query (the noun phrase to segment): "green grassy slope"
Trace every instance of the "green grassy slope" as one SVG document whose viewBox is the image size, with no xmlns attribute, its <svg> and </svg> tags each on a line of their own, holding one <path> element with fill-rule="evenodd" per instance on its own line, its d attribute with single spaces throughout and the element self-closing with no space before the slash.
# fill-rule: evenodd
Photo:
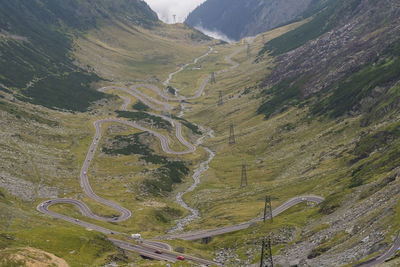
<svg viewBox="0 0 400 267">
<path fill-rule="evenodd" d="M 283 63 L 270 55 L 255 61 L 264 44 L 259 36 L 252 45 L 250 58 L 244 51 L 233 58 L 241 64 L 237 69 L 218 75 L 216 84 L 209 84 L 201 98 L 192 100 L 183 120 L 185 137 L 195 141 L 196 124 L 214 130 L 214 137 L 206 139 L 204 145 L 215 151 L 216 155 L 196 190 L 183 196 L 188 204 L 200 210 L 201 218 L 188 226 L 188 230 L 226 226 L 259 217 L 263 210 L 265 195 L 271 195 L 273 208 L 294 196 L 313 194 L 324 196 L 326 200 L 320 205 L 302 204 L 288 210 L 275 219 L 273 224 L 256 224 L 246 230 L 214 238 L 208 245 L 197 242 L 171 241 L 173 248 L 184 247 L 186 252 L 212 259 L 221 248 L 229 249 L 229 256 L 237 255 L 242 265 L 247 266 L 258 261 L 260 240 L 267 234 L 272 234 L 274 258 L 284 267 L 290 264 L 284 260 L 302 257 L 311 265 L 320 266 L 326 257 L 338 264 L 355 262 L 379 253 L 398 232 L 399 205 L 398 200 L 400 152 L 399 125 L 398 41 L 387 45 L 379 57 L 369 57 L 322 91 L 305 96 L 305 88 L 321 85 L 327 80 L 322 68 L 298 75 L 280 76 L 278 71 Z M 84 197 L 77 178 L 93 134 L 92 123 L 96 120 L 121 115 L 132 119 L 157 120 L 142 113 L 143 105 L 134 105 L 135 112 L 116 112 L 123 102 L 115 96 L 94 104 L 90 112 L 73 114 L 53 110 L 23 102 L 13 96 L 14 87 L 4 85 L 0 91 L 2 167 L 1 172 L 3 179 L 10 177 L 18 182 L 18 186 L 5 185 L 9 190 L 0 190 L 0 256 L 22 247 L 34 246 L 64 259 L 72 266 L 101 265 L 114 261 L 122 265 L 159 266 L 156 262 L 145 261 L 134 255 L 120 253 L 101 235 L 37 213 L 34 209 L 41 200 L 56 197 L 82 198 L 98 215 L 111 216 L 116 212 Z M 119 203 L 133 212 L 134 218 L 121 223 L 96 222 L 83 217 L 74 207 L 67 205 L 54 206 L 52 210 L 125 233 L 141 232 L 145 238 L 163 235 L 173 227 L 176 220 L 189 213 L 174 202 L 176 193 L 185 190 L 191 182 L 190 174 L 208 155 L 200 147 L 192 154 L 176 157 L 162 153 L 158 139 L 116 123 L 108 123 L 103 126 L 103 138 L 99 142 L 104 151 L 98 150 L 88 173 L 95 192 L 105 198 Z M 206 52 L 210 41 L 183 25 L 154 25 L 150 28 L 128 25 L 114 18 L 110 24 L 99 24 L 74 39 L 70 61 L 111 81 L 101 83 L 127 86 L 137 81 L 158 84 L 181 65 Z M 244 44 L 226 44 L 215 47 L 216 52 L 201 61 L 202 69 L 198 71 L 189 68 L 174 77 L 171 83 L 187 95 L 192 95 L 205 75 L 225 67 L 224 58 Z M 268 41 L 308 23 L 304 21 L 263 34 Z M 169 136 L 172 148 L 181 148 L 166 121 L 158 120 L 158 131 Z M 241 165 L 247 163 L 248 187 L 240 188 Z M 229 127 L 232 122 L 235 128 L 236 145 L 228 145 Z M 38 186 L 57 189 L 55 197 Z M 290 254 L 300 246 L 308 246 L 308 251 Z M 314 58 L 300 58 L 298 62 L 315 63 Z M 223 106 L 217 105 L 220 90 L 223 96 Z M 6 42 L 23 42 L 8 35 Z M 174 102 L 173 117 L 181 110 Z M 345 254 L 353 249 L 367 254 Z M 138 88 L 155 97 L 149 89 Z M 379 30 L 367 36 L 380 36 Z M 328 70 L 335 74 L 335 64 Z M 139 100 L 129 96 L 134 104 Z M 267 83 L 264 77 L 272 77 Z M 127 95 L 113 90 L 115 94 Z"/>
<path fill-rule="evenodd" d="M 122 254 L 101 234 L 41 215 L 35 209 L 41 200 L 59 197 L 82 198 L 96 213 L 110 216 L 116 212 L 84 197 L 77 178 L 93 134 L 92 122 L 115 114 L 122 104 L 118 97 L 108 97 L 93 90 L 117 75 L 119 80 L 131 82 L 138 79 L 145 81 L 157 76 L 163 79 L 181 64 L 189 62 L 207 51 L 210 39 L 184 25 L 164 25 L 158 22 L 153 12 L 141 1 L 17 1 L 1 4 L 0 29 L 1 60 L 0 89 L 1 153 L 0 212 L 0 266 L 11 264 L 10 257 L 17 257 L 30 247 L 36 248 L 64 259 L 72 266 L 97 266 L 116 261 L 124 266 L 129 262 L 138 266 L 152 264 L 131 253 Z M 90 172 L 94 190 L 101 196 L 118 202 L 132 210 L 136 217 L 120 225 L 99 222 L 85 218 L 74 208 L 61 205 L 53 208 L 56 211 L 127 233 L 142 232 L 146 237 L 162 234 L 173 225 L 175 219 L 188 213 L 173 202 L 170 195 L 176 184 L 184 185 L 189 174 L 188 165 L 196 165 L 203 154 L 199 152 L 184 159 L 167 157 L 161 153 L 156 139 L 150 146 L 156 153 L 147 164 L 136 155 L 116 156 L 108 155 L 99 151 Z M 106 133 L 103 141 L 116 136 L 128 136 L 138 132 L 133 129 L 118 131 L 118 125 L 109 124 L 104 126 Z M 170 146 L 177 150 L 181 149 L 180 144 L 172 136 Z M 61 112 L 53 109 L 68 109 L 74 111 L 86 111 L 90 106 L 89 113 Z M 109 69 L 103 72 L 108 61 L 113 63 Z M 105 59 L 99 64 L 94 59 L 100 56 Z M 159 130 L 171 136 L 165 128 Z M 94 51 L 96 56 L 89 57 Z"/>
<path fill-rule="evenodd" d="M 156 15 L 142 1 L 109 1 L 105 0 L 94 3 L 72 0 L 66 1 L 19 0 L 15 1 L 7 1 L 1 4 L 0 15 L 0 28 L 3 34 L 0 40 L 0 83 L 25 96 L 24 100 L 45 106 L 80 111 L 86 110 L 90 103 L 103 97 L 103 94 L 91 90 L 91 83 L 98 81 L 98 76 L 74 65 L 73 60 L 70 56 L 72 45 L 72 35 L 96 27 L 109 20 L 117 18 L 133 25 L 150 26 L 158 22 Z"/>
<path fill-rule="evenodd" d="M 357 24 L 358 34 L 353 38 L 373 37 L 374 42 L 363 43 L 363 51 L 374 51 L 380 40 L 387 40 L 378 57 L 365 57 L 349 70 L 319 93 L 306 95 L 307 88 L 319 88 L 334 75 L 337 62 L 324 68 L 314 63 L 323 59 L 321 55 L 329 45 L 301 46 L 299 51 L 290 53 L 278 59 L 267 56 L 255 64 L 255 55 L 249 58 L 243 53 L 235 57 L 241 64 L 238 69 L 217 78 L 217 83 L 207 87 L 207 95 L 203 100 L 194 101 L 195 107 L 187 113 L 186 119 L 213 129 L 216 136 L 205 144 L 216 151 L 216 156 L 198 189 L 183 198 L 201 210 L 202 219 L 190 225 L 187 229 L 200 229 L 226 226 L 255 218 L 262 213 L 265 195 L 271 195 L 274 208 L 291 197 L 306 194 L 323 195 L 326 199 L 319 207 L 303 206 L 284 213 L 270 226 L 256 226 L 248 230 L 215 238 L 209 245 L 196 244 L 197 249 L 206 251 L 210 249 L 229 248 L 236 253 L 246 266 L 249 257 L 253 263 L 259 259 L 258 252 L 249 256 L 248 251 L 258 249 L 262 237 L 272 231 L 274 248 L 277 261 L 284 266 L 289 265 L 288 254 L 298 258 L 302 246 L 315 247 L 302 256 L 311 266 L 322 266 L 326 259 L 336 266 L 343 264 L 343 255 L 351 257 L 346 263 L 356 262 L 371 254 L 353 255 L 346 251 L 359 250 L 360 240 L 379 232 L 386 236 L 385 240 L 372 239 L 365 244 L 375 255 L 381 253 L 375 244 L 390 244 L 398 232 L 396 228 L 399 176 L 399 112 L 397 50 L 398 45 L 396 39 L 384 39 L 385 32 L 393 30 L 396 22 L 392 21 L 376 25 L 371 34 L 366 24 Z M 353 50 L 338 45 L 338 55 L 333 59 L 342 63 Z M 247 164 L 248 187 L 240 189 L 241 167 L 243 163 Z M 228 146 L 229 126 L 232 121 L 235 124 L 236 145 Z M 310 66 L 311 70 L 303 71 L 299 66 L 299 75 L 292 75 L 296 64 Z M 251 48 L 263 50 L 264 43 L 258 38 Z M 223 92 L 224 106 L 216 106 L 219 91 Z M 350 227 L 361 227 L 365 232 L 346 233 Z M 267 43 L 275 37 L 269 33 L 264 36 Z M 316 58 L 306 58 L 314 53 Z M 284 69 L 289 74 L 283 77 Z M 363 211 L 360 215 L 355 207 Z M 293 237 L 285 239 L 291 232 Z M 286 69 L 284 64 L 292 64 Z M 370 203 L 381 203 L 374 206 Z"/>
</svg>

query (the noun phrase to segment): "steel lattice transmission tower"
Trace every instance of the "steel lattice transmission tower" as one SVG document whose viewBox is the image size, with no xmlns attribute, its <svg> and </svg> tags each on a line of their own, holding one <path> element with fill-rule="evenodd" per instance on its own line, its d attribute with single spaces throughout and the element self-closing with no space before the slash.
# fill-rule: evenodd
<svg viewBox="0 0 400 267">
<path fill-rule="evenodd" d="M 262 250 L 260 267 L 273 267 L 273 261 L 271 247 L 271 241 L 270 237 L 267 237 L 263 239 L 262 244 Z"/>
<path fill-rule="evenodd" d="M 271 198 L 270 196 L 266 196 L 265 203 L 264 211 L 264 215 L 263 220 L 265 224 L 267 218 L 269 218 L 272 224 L 273 220 L 272 207 L 271 202 Z"/>
<path fill-rule="evenodd" d="M 246 187 L 248 185 L 247 180 L 246 165 L 247 164 L 242 164 L 242 171 L 241 184 L 241 188 Z"/>
<path fill-rule="evenodd" d="M 271 246 L 271 240 L 270 236 L 263 238 L 262 245 L 261 258 L 260 267 L 273 267 L 273 260 Z M 263 221 L 266 222 L 268 216 L 270 218 L 270 222 L 273 223 L 273 216 L 272 211 L 271 198 L 270 196 L 266 196 L 265 202 L 264 213 Z"/>
<path fill-rule="evenodd" d="M 211 72 L 211 78 L 210 79 L 211 83 L 216 83 L 215 74 L 215 72 Z"/>
<path fill-rule="evenodd" d="M 223 104 L 223 102 L 222 91 L 219 91 L 219 95 L 218 106 L 222 106 Z"/>
<path fill-rule="evenodd" d="M 250 44 L 248 44 L 247 49 L 247 56 L 250 57 L 251 55 L 251 49 Z"/>
<path fill-rule="evenodd" d="M 176 22 L 176 15 L 174 13 L 173 17 L 174 25 Z"/>
<path fill-rule="evenodd" d="M 229 141 L 229 145 L 232 145 L 236 143 L 234 132 L 234 125 L 232 122 L 230 125 L 230 132 Z"/>
</svg>

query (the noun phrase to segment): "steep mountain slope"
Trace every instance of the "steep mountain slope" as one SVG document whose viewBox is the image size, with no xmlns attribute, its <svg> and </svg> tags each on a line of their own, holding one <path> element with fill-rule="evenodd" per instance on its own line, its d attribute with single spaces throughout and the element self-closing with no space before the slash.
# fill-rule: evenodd
<svg viewBox="0 0 400 267">
<path fill-rule="evenodd" d="M 348 113 L 359 114 L 363 111 L 380 115 L 389 112 L 387 105 L 378 107 L 377 103 L 384 100 L 380 98 L 393 99 L 389 106 L 396 108 L 396 101 L 388 90 L 399 82 L 399 62 L 399 8 L 396 1 L 382 1 L 379 6 L 375 6 L 369 1 L 331 1 L 326 9 L 321 12 L 311 21 L 291 32 L 267 43 L 259 55 L 271 50 L 273 55 L 277 55 L 288 50 L 293 50 L 277 58 L 277 66 L 265 82 L 264 86 L 275 84 L 273 91 L 278 87 L 282 88 L 287 97 L 282 96 L 273 98 L 258 110 L 268 116 L 279 109 L 289 101 L 307 99 L 318 94 L 318 100 L 310 103 L 313 114 L 327 114 L 334 118 Z"/>
<path fill-rule="evenodd" d="M 4 86 L 0 91 L 0 146 L 2 150 L 0 172 L 0 265 L 24 265 L 21 261 L 33 247 L 41 258 L 62 258 L 72 266 L 115 264 L 141 266 L 159 266 L 164 263 L 142 259 L 138 255 L 116 249 L 107 237 L 128 240 L 126 235 L 104 235 L 75 224 L 88 222 L 123 234 L 140 233 L 147 239 L 167 235 L 194 210 L 199 214 L 184 230 L 204 230 L 252 221 L 250 228 L 204 240 L 209 243 L 175 240 L 170 242 L 174 250 L 214 260 L 226 266 L 252 266 L 260 261 L 261 241 L 267 236 L 271 237 L 274 263 L 281 266 L 348 266 L 367 261 L 386 252 L 400 233 L 400 162 L 399 9 L 398 0 L 382 0 L 378 6 L 373 0 L 312 0 L 304 15 L 307 19 L 275 29 L 249 40 L 250 47 L 243 43 L 222 44 L 212 41 L 184 25 L 142 24 L 114 17 L 100 20 L 94 28 L 89 19 L 88 28 L 56 28 L 71 39 L 67 54 L 72 68 L 78 68 L 79 73 L 100 77 L 96 88 L 110 86 L 104 92 L 117 95 L 93 102 L 87 112 L 72 113 L 59 111 L 22 101 L 17 88 Z M 68 204 L 54 205 L 49 210 L 74 218 L 74 223 L 54 218 L 35 210 L 43 201 L 56 198 L 69 198 L 85 202 L 95 214 L 107 220 L 101 221 L 82 215 L 76 207 Z M 86 173 L 94 193 L 131 211 L 133 216 L 125 221 L 109 221 L 117 217 L 116 211 L 88 197 L 82 190 L 79 180 L 88 153 L 93 153 Z M 254 222 L 263 215 L 266 195 L 271 196 L 272 209 L 294 197 L 316 195 L 325 198 L 321 204 L 302 203 L 292 207 L 266 223 Z M 19 42 L 27 41 L 22 35 L 3 31 L 2 38 Z M 99 140 L 94 138 L 93 122 L 105 119 Z M 123 118 L 152 130 L 145 131 L 114 121 Z M 247 169 L 246 187 L 240 183 L 243 164 Z M 169 153 L 165 145 L 176 151 L 190 151 L 181 155 Z M 154 134 L 163 134 L 168 141 L 161 143 Z M 182 138 L 197 146 L 195 150 L 181 142 Z M 181 136 L 176 131 L 178 121 L 182 123 Z M 229 142 L 232 124 L 235 142 Z M 177 201 L 183 191 L 182 199 L 191 209 Z M 396 266 L 397 257 L 387 263 Z M 215 73 L 215 82 L 211 82 L 211 72 Z M 52 1 L 44 1 L 47 10 Z M 74 2 L 95 4 L 89 0 Z M 106 8 L 100 12 L 115 14 Z M 88 14 L 98 14 L 89 8 Z M 208 134 L 199 139 L 201 132 Z"/>
<path fill-rule="evenodd" d="M 191 12 L 185 22 L 194 27 L 201 27 L 208 30 L 220 32 L 233 40 L 238 40 L 247 36 L 252 36 L 266 31 L 295 19 L 308 8 L 312 0 L 284 0 L 286 1 L 277 0 L 208 0 Z"/>
<path fill-rule="evenodd" d="M 106 95 L 95 90 L 115 79 L 128 83 L 138 81 L 145 83 L 153 80 L 162 79 L 181 65 L 206 52 L 211 43 L 208 37 L 184 25 L 163 25 L 143 1 L 129 0 L 74 1 L 20 0 L 0 2 L 0 68 L 0 148 L 0 266 L 24 266 L 23 261 L 34 254 L 36 259 L 62 258 L 71 266 L 101 266 L 110 262 L 135 263 L 139 266 L 143 260 L 136 254 L 122 253 L 102 234 L 45 216 L 36 211 L 36 207 L 43 199 L 66 198 L 84 198 L 78 180 L 80 168 L 88 149 L 94 131 L 92 122 L 111 115 L 123 104 L 119 98 Z M 104 155 L 106 164 L 112 163 L 103 178 L 107 180 L 111 174 L 123 178 L 118 183 L 122 187 L 104 191 L 102 187 L 95 190 L 117 201 L 134 201 L 128 205 L 144 212 L 129 223 L 132 231 L 153 231 L 168 228 L 177 214 L 185 214 L 172 203 L 155 207 L 147 205 L 148 197 L 136 198 L 125 188 L 153 179 L 152 172 L 137 176 L 130 175 L 138 172 L 140 164 L 127 167 L 125 163 L 132 160 L 132 156 L 118 157 L 113 161 L 110 156 Z M 165 164 L 161 167 L 156 164 L 147 164 L 148 168 L 159 169 L 159 179 L 173 178 L 166 187 L 183 181 L 176 178 L 171 166 L 179 166 L 184 174 L 188 170 L 180 165 L 167 162 L 167 157 L 159 157 Z M 111 140 L 114 136 L 138 133 L 134 130 L 106 124 Z M 112 216 L 113 212 L 89 200 L 89 205 L 98 213 Z M 51 208 L 81 218 L 74 208 L 67 206 Z M 143 227 L 148 220 L 158 222 Z M 105 166 L 102 161 L 96 169 Z"/>
<path fill-rule="evenodd" d="M 0 19 L 0 84 L 21 95 L 20 99 L 45 106 L 80 111 L 86 110 L 90 103 L 101 98 L 103 94 L 90 90 L 90 84 L 99 80 L 98 76 L 74 65 L 73 60 L 70 56 L 73 34 L 78 34 L 83 31 L 98 27 L 104 23 L 109 23 L 114 18 L 135 25 L 150 26 L 158 23 L 157 15 L 142 1 L 136 0 L 125 0 L 111 1 L 105 0 L 97 1 L 57 0 L 53 1 L 39 0 L 18 0 L 1 2 Z"/>
<path fill-rule="evenodd" d="M 250 57 L 242 53 L 233 59 L 242 63 L 238 69 L 217 79 L 216 84 L 209 87 L 210 95 L 204 103 L 200 103 L 187 114 L 187 119 L 215 130 L 215 138 L 205 145 L 213 148 L 216 154 L 204 183 L 193 193 L 186 197 L 186 201 L 201 211 L 202 219 L 189 227 L 194 230 L 230 225 L 252 219 L 262 214 L 265 195 L 271 195 L 273 208 L 294 196 L 309 194 L 324 196 L 326 201 L 316 207 L 311 204 L 291 210 L 263 226 L 259 225 L 244 231 L 216 238 L 208 245 L 221 249 L 216 257 L 229 266 L 233 261 L 244 267 L 258 260 L 261 240 L 267 233 L 271 235 L 275 261 L 282 266 L 349 266 L 375 257 L 387 251 L 399 235 L 400 119 L 399 70 L 399 3 L 394 0 L 380 1 L 353 0 L 349 1 L 320 1 L 315 14 L 296 28 L 276 38 L 272 35 L 285 30 L 279 29 L 263 34 L 266 44 L 258 37 L 250 47 Z M 240 188 L 242 163 L 247 165 L 248 187 Z M 230 123 L 234 125 L 236 144 L 228 145 Z M 216 105 L 220 90 L 223 96 L 223 106 Z M 211 121 L 208 114 L 215 114 Z"/>
</svg>

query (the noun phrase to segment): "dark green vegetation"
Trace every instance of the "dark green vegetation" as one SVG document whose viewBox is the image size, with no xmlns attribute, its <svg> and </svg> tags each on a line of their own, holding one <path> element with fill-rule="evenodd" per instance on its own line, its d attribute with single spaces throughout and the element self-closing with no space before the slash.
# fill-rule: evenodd
<svg viewBox="0 0 400 267">
<path fill-rule="evenodd" d="M 334 193 L 326 197 L 324 201 L 321 203 L 320 207 L 319 212 L 326 215 L 329 214 L 333 213 L 335 210 L 341 206 L 341 204 L 343 197 L 347 194 L 345 193 L 347 192 L 344 191 L 340 192 Z"/>
<path fill-rule="evenodd" d="M 167 88 L 168 92 L 172 94 L 173 95 L 177 94 L 176 93 L 175 87 L 174 89 L 172 86 L 167 86 Z"/>
<path fill-rule="evenodd" d="M 116 136 L 111 142 L 111 148 L 103 147 L 102 151 L 107 154 L 112 155 L 140 155 L 140 159 L 145 161 L 146 163 L 160 165 L 153 173 L 155 179 L 147 180 L 144 183 L 150 192 L 155 195 L 161 195 L 165 192 L 172 192 L 174 183 L 181 183 L 183 178 L 189 174 L 189 170 L 183 161 L 173 161 L 164 156 L 156 155 L 152 149 L 148 145 L 144 144 L 140 141 L 140 137 L 144 134 L 141 133 L 125 136 Z"/>
<path fill-rule="evenodd" d="M 300 101 L 302 97 L 301 92 L 301 87 L 304 82 L 307 78 L 303 78 L 296 82 L 293 81 L 296 79 L 286 79 L 270 88 L 262 91 L 262 95 L 266 96 L 270 96 L 257 110 L 258 114 L 264 114 L 267 119 L 274 114 L 279 113 L 285 111 L 289 107 L 295 105 Z"/>
<path fill-rule="evenodd" d="M 121 111 L 117 111 L 118 117 L 128 118 L 129 119 L 133 121 L 138 120 L 138 121 L 142 120 L 153 124 L 157 127 L 162 128 L 167 128 L 172 126 L 170 122 L 165 120 L 160 117 L 156 116 L 143 112 L 139 112 Z"/>
<path fill-rule="evenodd" d="M 356 155 L 358 160 L 369 157 L 371 153 L 377 150 L 383 151 L 387 149 L 392 148 L 393 143 L 400 138 L 400 123 L 396 123 L 382 130 L 375 133 L 369 134 L 364 136 L 358 141 L 354 150 L 354 154 Z"/>
<path fill-rule="evenodd" d="M 140 101 L 139 101 L 133 105 L 132 106 L 133 109 L 140 111 L 146 111 L 150 108 L 148 106 L 144 104 Z"/>
<path fill-rule="evenodd" d="M 194 133 L 194 134 L 201 135 L 202 133 L 199 127 L 196 125 L 188 121 L 183 118 L 182 118 L 172 115 L 172 119 L 173 118 L 180 121 L 180 122 Z"/>
<path fill-rule="evenodd" d="M 351 188 L 360 186 L 370 179 L 378 175 L 390 172 L 400 165 L 400 123 L 396 123 L 386 128 L 371 134 L 362 137 L 356 145 L 354 152 L 356 158 L 351 162 L 357 162 L 351 174 L 351 178 L 349 186 Z M 390 177 L 388 181 L 382 181 L 383 185 L 390 183 Z"/>
<path fill-rule="evenodd" d="M 379 86 L 384 86 L 397 80 L 400 76 L 400 57 L 395 59 L 389 58 L 385 58 L 363 68 L 362 70 L 350 75 L 345 81 L 339 83 L 334 89 L 333 94 L 324 100 L 318 103 L 313 107 L 312 112 L 315 114 L 328 114 L 332 117 L 338 117 L 343 115 L 350 111 L 354 107 L 359 104 L 359 102 L 370 94 L 372 90 Z"/>
<path fill-rule="evenodd" d="M 93 2 L 89 1 L 65 0 L 18 0 L 2 2 L 0 12 L 0 31 L 3 31 L 5 36 L 0 38 L 0 82 L 14 91 L 27 97 L 26 101 L 52 108 L 57 108 L 78 111 L 85 111 L 91 103 L 105 96 L 91 88 L 91 84 L 99 80 L 98 76 L 76 66 L 70 56 L 73 35 L 97 26 L 105 20 L 118 17 L 127 20 L 132 24 L 149 25 L 157 22 L 157 17 L 144 2 L 137 0 L 132 1 L 122 0 L 115 1 L 107 0 Z"/>
<path fill-rule="evenodd" d="M 63 74 L 55 76 L 50 76 L 37 82 L 29 89 L 23 92 L 26 97 L 29 97 L 24 99 L 34 104 L 41 105 L 51 108 L 55 108 L 76 111 L 86 111 L 90 104 L 91 103 L 105 96 L 101 93 L 90 88 L 91 83 L 99 80 L 96 74 L 87 74 L 79 70 L 71 72 L 67 72 Z"/>
<path fill-rule="evenodd" d="M 39 115 L 27 112 L 6 102 L 4 102 L 0 100 L 0 110 L 7 112 L 14 115 L 17 119 L 21 119 L 29 121 L 33 121 L 51 126 L 53 127 L 58 125 L 58 122 L 47 119 L 40 116 Z"/>
<path fill-rule="evenodd" d="M 181 210 L 172 208 L 170 207 L 165 207 L 154 211 L 154 215 L 158 222 L 166 223 L 174 220 L 182 216 L 183 214 L 183 212 Z"/>
</svg>

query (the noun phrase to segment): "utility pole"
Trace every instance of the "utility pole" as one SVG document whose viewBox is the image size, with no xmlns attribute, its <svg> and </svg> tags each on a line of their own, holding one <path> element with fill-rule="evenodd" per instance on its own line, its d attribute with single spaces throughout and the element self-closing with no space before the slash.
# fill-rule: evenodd
<svg viewBox="0 0 400 267">
<path fill-rule="evenodd" d="M 242 164 L 242 171 L 241 184 L 241 188 L 246 187 L 247 187 L 248 183 L 247 185 L 247 177 L 246 168 L 246 164 Z"/>
<path fill-rule="evenodd" d="M 273 220 L 272 209 L 271 201 L 271 197 L 270 196 L 266 196 L 264 212 L 264 215 L 263 220 L 265 224 L 267 217 L 269 217 L 272 224 Z"/>
<path fill-rule="evenodd" d="M 230 145 L 232 145 L 236 143 L 235 138 L 234 131 L 234 127 L 233 123 L 231 123 L 230 128 L 229 144 Z"/>
<path fill-rule="evenodd" d="M 218 106 L 222 106 L 223 104 L 222 91 L 219 91 L 219 95 Z"/>
<path fill-rule="evenodd" d="M 264 267 L 268 266 L 269 267 L 273 267 L 273 261 L 271 247 L 271 241 L 270 237 L 267 237 L 263 239 L 262 244 L 262 250 L 260 267 Z"/>
<path fill-rule="evenodd" d="M 247 54 L 249 58 L 251 55 L 250 43 L 249 45 L 248 43 L 247 50 Z"/>
<path fill-rule="evenodd" d="M 262 37 L 262 41 L 264 44 L 265 40 L 265 37 L 263 33 Z"/>
<path fill-rule="evenodd" d="M 212 83 L 216 83 L 215 74 L 215 72 L 211 72 L 211 80 L 210 78 L 211 82 Z"/>
<path fill-rule="evenodd" d="M 176 15 L 174 13 L 173 17 L 174 25 L 176 22 Z"/>
</svg>

